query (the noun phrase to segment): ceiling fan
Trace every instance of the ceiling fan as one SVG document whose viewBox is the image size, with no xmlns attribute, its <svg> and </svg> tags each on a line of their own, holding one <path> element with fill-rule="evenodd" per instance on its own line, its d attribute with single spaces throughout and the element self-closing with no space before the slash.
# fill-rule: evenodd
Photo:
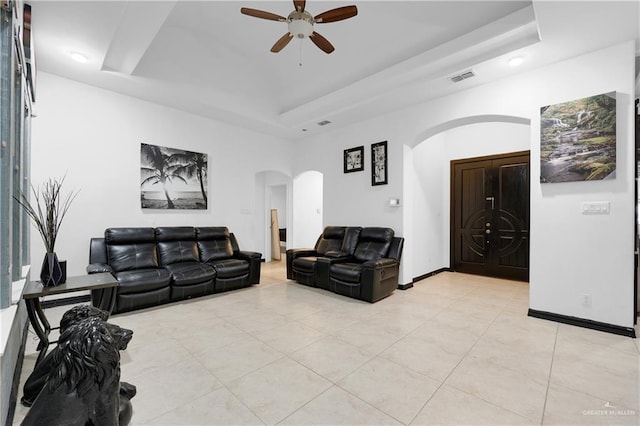
<svg viewBox="0 0 640 426">
<path fill-rule="evenodd" d="M 288 32 L 284 35 L 272 46 L 271 51 L 275 53 L 280 52 L 291 40 L 294 37 L 302 39 L 307 37 L 319 48 L 328 54 L 335 50 L 334 46 L 324 37 L 318 33 L 314 31 L 314 24 L 335 22 L 353 17 L 357 15 L 357 7 L 354 5 L 341 7 L 329 10 L 314 16 L 305 10 L 306 0 L 293 0 L 295 10 L 285 17 L 270 12 L 242 7 L 240 13 L 250 16 L 274 21 L 287 22 L 288 26 Z"/>
</svg>

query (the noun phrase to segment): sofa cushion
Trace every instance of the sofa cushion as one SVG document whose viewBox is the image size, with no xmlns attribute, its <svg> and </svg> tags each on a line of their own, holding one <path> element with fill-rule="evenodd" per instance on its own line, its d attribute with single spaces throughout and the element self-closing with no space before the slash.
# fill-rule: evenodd
<svg viewBox="0 0 640 426">
<path fill-rule="evenodd" d="M 317 259 L 317 257 L 313 256 L 307 257 L 298 257 L 293 260 L 293 267 L 295 271 L 307 272 L 309 273 L 314 272 Z"/>
<path fill-rule="evenodd" d="M 160 265 L 164 266 L 180 262 L 195 262 L 199 261 L 196 240 L 195 227 L 159 227 L 155 229 Z"/>
<path fill-rule="evenodd" d="M 361 230 L 354 253 L 354 257 L 360 262 L 364 262 L 372 260 L 377 260 L 386 256 L 389 251 L 394 235 L 394 230 L 390 228 L 380 228 L 368 227 Z"/>
<path fill-rule="evenodd" d="M 166 266 L 181 262 L 196 262 L 199 260 L 197 247 L 195 241 L 172 241 L 168 242 L 158 242 L 157 245 L 161 265 Z"/>
<path fill-rule="evenodd" d="M 331 278 L 341 281 L 345 282 L 354 283 L 360 283 L 361 274 L 362 270 L 362 265 L 358 263 L 338 263 L 330 265 L 330 274 Z"/>
<path fill-rule="evenodd" d="M 140 269 L 118 272 L 114 273 L 118 281 L 118 294 L 129 294 L 146 292 L 168 287 L 171 280 L 171 276 L 168 270 L 161 268 L 156 268 L 152 269 Z"/>
<path fill-rule="evenodd" d="M 154 229 L 149 227 L 134 227 L 132 228 L 108 228 L 105 232 L 105 240 L 107 248 L 107 255 L 108 263 L 112 268 L 116 272 L 138 269 L 151 268 L 159 267 L 157 253 L 155 245 L 155 238 Z"/>
<path fill-rule="evenodd" d="M 198 249 L 200 256 L 201 261 L 207 262 L 229 258 L 233 256 L 233 251 L 229 240 L 215 240 L 211 241 L 198 241 Z"/>
<path fill-rule="evenodd" d="M 156 246 L 154 243 L 140 243 L 136 244 L 111 244 L 107 245 L 108 262 L 112 269 L 116 272 L 135 270 L 149 268 L 156 268 L 159 266 Z"/>
<path fill-rule="evenodd" d="M 344 237 L 345 233 L 345 227 L 331 226 L 327 226 L 323 231 L 323 233 L 317 242 L 315 250 L 320 256 L 324 255 L 327 251 L 339 251 L 342 247 Z"/>
<path fill-rule="evenodd" d="M 222 259 L 220 260 L 215 260 L 208 262 L 216 271 L 216 276 L 219 278 L 231 278 L 240 276 L 245 274 L 249 274 L 249 262 L 244 260 L 238 259 Z"/>
<path fill-rule="evenodd" d="M 202 283 L 208 280 L 212 280 L 216 277 L 216 272 L 212 266 L 199 262 L 179 262 L 181 263 L 176 263 L 165 266 L 165 267 L 170 273 L 173 279 L 173 284 L 177 286 L 182 286 Z"/>
<path fill-rule="evenodd" d="M 196 241 L 196 232 L 194 227 L 185 226 L 183 227 L 161 227 L 155 228 L 155 235 L 156 241 L 178 241 L 185 240 Z"/>
<path fill-rule="evenodd" d="M 105 230 L 105 239 L 107 244 L 146 243 L 144 242 L 150 243 L 155 242 L 155 235 L 154 228 L 148 227 L 133 227 L 129 228 L 109 228 Z"/>
<path fill-rule="evenodd" d="M 349 255 L 352 255 L 354 251 L 358 241 L 360 234 L 362 230 L 362 227 L 346 227 L 345 232 L 345 236 L 342 247 L 341 247 L 340 251 Z"/>
<path fill-rule="evenodd" d="M 215 260 L 226 259 L 232 257 L 234 253 L 230 237 L 230 233 L 226 227 L 206 227 L 202 228 L 197 228 L 197 244 L 201 262 L 210 262 Z"/>
</svg>

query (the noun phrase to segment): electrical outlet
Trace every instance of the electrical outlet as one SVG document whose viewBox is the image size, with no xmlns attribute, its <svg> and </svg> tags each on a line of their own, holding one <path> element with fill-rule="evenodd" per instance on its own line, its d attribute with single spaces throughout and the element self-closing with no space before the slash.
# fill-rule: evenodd
<svg viewBox="0 0 640 426">
<path fill-rule="evenodd" d="M 591 305 L 591 295 L 589 294 L 582 294 L 581 298 L 582 304 L 582 305 L 586 307 L 590 307 Z"/>
</svg>

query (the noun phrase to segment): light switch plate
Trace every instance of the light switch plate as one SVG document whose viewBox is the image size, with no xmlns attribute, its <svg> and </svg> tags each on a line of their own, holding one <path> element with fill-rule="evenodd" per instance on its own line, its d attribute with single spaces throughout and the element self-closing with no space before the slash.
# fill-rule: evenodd
<svg viewBox="0 0 640 426">
<path fill-rule="evenodd" d="M 596 202 L 582 202 L 582 214 L 586 214 L 590 215 L 597 214 L 610 214 L 610 201 L 600 201 Z"/>
</svg>

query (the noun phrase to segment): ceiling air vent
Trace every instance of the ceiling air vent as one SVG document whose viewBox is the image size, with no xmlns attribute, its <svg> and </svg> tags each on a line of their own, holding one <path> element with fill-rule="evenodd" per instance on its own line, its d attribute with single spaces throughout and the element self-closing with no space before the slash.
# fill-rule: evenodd
<svg viewBox="0 0 640 426">
<path fill-rule="evenodd" d="M 324 121 L 321 121 L 317 123 L 319 126 L 323 126 L 327 125 L 331 123 L 331 121 L 326 120 L 322 120 Z"/>
<path fill-rule="evenodd" d="M 451 77 L 451 80 L 455 83 L 459 82 L 466 79 L 473 77 L 476 75 L 472 70 L 469 70 L 458 75 Z"/>
</svg>

